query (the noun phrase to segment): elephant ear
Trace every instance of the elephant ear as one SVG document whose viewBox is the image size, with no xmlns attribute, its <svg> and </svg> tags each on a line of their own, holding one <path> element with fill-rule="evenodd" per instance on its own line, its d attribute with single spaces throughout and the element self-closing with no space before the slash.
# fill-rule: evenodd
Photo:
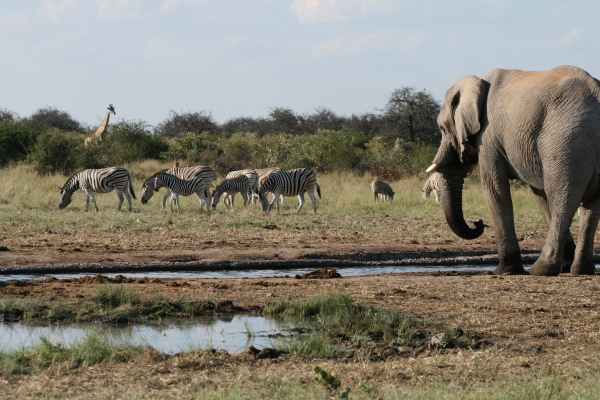
<svg viewBox="0 0 600 400">
<path fill-rule="evenodd" d="M 475 76 L 466 76 L 458 81 L 446 94 L 445 102 L 438 118 L 439 125 L 443 127 L 451 138 L 453 146 L 458 152 L 461 163 L 466 163 L 476 152 L 475 148 L 468 142 L 471 137 L 479 132 L 481 128 L 481 123 L 487 92 L 487 87 L 482 79 Z"/>
</svg>

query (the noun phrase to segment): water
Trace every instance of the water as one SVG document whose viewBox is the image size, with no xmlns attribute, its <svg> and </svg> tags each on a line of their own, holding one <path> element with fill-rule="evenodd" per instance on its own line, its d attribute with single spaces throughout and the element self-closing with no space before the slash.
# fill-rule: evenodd
<svg viewBox="0 0 600 400">
<path fill-rule="evenodd" d="M 136 279 L 146 277 L 151 278 L 175 278 L 182 279 L 205 278 L 257 278 L 280 277 L 300 275 L 313 271 L 319 267 L 314 267 L 310 268 L 281 269 L 237 270 L 207 271 L 161 271 L 101 273 L 104 276 L 113 278 L 118 275 Z M 393 273 L 439 271 L 492 270 L 496 268 L 496 265 L 454 265 L 452 266 L 411 266 L 357 267 L 337 268 L 338 272 L 343 276 L 371 275 L 376 274 Z M 22 274 L 0 275 L 0 281 L 27 280 L 40 280 L 52 277 L 59 279 L 76 278 L 87 276 L 94 276 L 98 273 L 92 272 L 84 272 L 80 273 L 29 274 Z"/>
<path fill-rule="evenodd" d="M 39 344 L 44 336 L 53 344 L 67 347 L 82 340 L 89 334 L 100 333 L 112 343 L 151 346 L 163 354 L 174 354 L 194 348 L 224 350 L 234 354 L 243 352 L 250 346 L 260 349 L 267 347 L 274 347 L 278 340 L 276 335 L 285 335 L 294 324 L 284 320 L 244 315 L 235 315 L 220 319 L 210 318 L 152 324 L 119 326 L 113 325 L 73 324 L 37 324 L 20 322 L 16 323 L 0 323 L 0 351 L 9 352 Z"/>
</svg>

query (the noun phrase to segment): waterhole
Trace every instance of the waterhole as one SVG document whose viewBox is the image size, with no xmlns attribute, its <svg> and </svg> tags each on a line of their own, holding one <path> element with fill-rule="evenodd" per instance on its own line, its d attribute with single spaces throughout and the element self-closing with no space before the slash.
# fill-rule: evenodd
<svg viewBox="0 0 600 400">
<path fill-rule="evenodd" d="M 292 277 L 313 271 L 319 267 L 307 268 L 281 269 L 230 270 L 212 271 L 149 271 L 108 273 L 103 271 L 101 274 L 110 278 L 120 275 L 130 278 L 138 279 L 143 277 L 154 278 L 177 278 L 182 279 L 205 278 L 257 278 L 280 277 Z M 367 267 L 363 266 L 355 267 L 337 268 L 338 272 L 343 276 L 371 275 L 375 274 L 440 271 L 491 270 L 495 269 L 497 265 L 475 265 L 429 266 L 403 266 Z M 80 273 L 22 274 L 14 274 L 0 275 L 0 281 L 25 280 L 39 280 L 54 277 L 58 279 L 77 278 L 88 276 L 96 276 L 96 272 L 82 272 Z"/>
<path fill-rule="evenodd" d="M 7 323 L 0 323 L 0 351 L 7 352 L 19 350 L 40 344 L 43 337 L 53 344 L 67 347 L 81 341 L 90 334 L 99 333 L 112 344 L 123 344 L 149 346 L 164 354 L 173 354 L 195 349 L 205 349 L 225 350 L 232 354 L 240 353 L 252 346 L 256 348 L 275 347 L 280 337 L 288 335 L 290 331 L 306 322 L 299 320 L 294 321 L 245 315 L 234 315 L 220 318 L 205 318 L 182 321 L 172 321 L 149 324 L 123 325 L 67 324 L 44 324 L 23 322 Z"/>
</svg>

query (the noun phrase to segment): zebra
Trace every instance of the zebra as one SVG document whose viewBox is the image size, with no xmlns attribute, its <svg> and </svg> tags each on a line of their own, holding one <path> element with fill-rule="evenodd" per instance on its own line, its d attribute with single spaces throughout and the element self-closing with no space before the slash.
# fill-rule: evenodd
<svg viewBox="0 0 600 400">
<path fill-rule="evenodd" d="M 277 167 L 270 167 L 272 168 L 255 169 L 255 173 L 256 171 L 258 175 L 258 185 L 259 189 L 262 186 L 266 179 L 268 179 L 271 175 L 273 173 L 281 170 L 281 168 Z M 281 203 L 283 203 L 284 198 L 283 194 L 279 199 L 280 204 Z M 260 195 L 259 198 L 260 200 Z M 278 205 L 279 208 L 279 203 Z"/>
<path fill-rule="evenodd" d="M 177 176 L 164 172 L 157 172 L 152 178 L 154 191 L 158 191 L 162 187 L 167 187 L 172 194 L 170 202 L 171 208 L 171 212 L 173 212 L 173 203 L 175 203 L 177 207 L 177 213 L 180 213 L 180 202 L 179 195 L 188 196 L 195 193 L 200 202 L 200 210 L 204 202 L 207 206 L 207 210 L 209 210 L 208 201 L 206 197 L 206 192 L 204 180 L 198 177 L 186 180 L 178 178 Z M 148 190 L 148 186 L 144 186 L 144 190 Z"/>
<path fill-rule="evenodd" d="M 95 197 L 93 193 L 106 193 L 111 192 L 114 188 L 119 198 L 119 203 L 118 210 L 120 211 L 124 200 L 123 193 L 127 199 L 129 204 L 129 211 L 132 211 L 132 201 L 131 197 L 136 198 L 133 188 L 132 178 L 127 170 L 121 167 L 111 167 L 99 169 L 88 169 L 79 172 L 68 179 L 64 186 L 60 188 L 61 194 L 59 209 L 63 209 L 71 203 L 73 193 L 79 189 L 83 190 L 86 194 L 86 204 L 85 211 L 88 211 L 90 199 L 91 197 L 97 213 L 99 210 Z"/>
<path fill-rule="evenodd" d="M 212 194 L 212 207 L 215 208 L 219 201 L 222 194 L 226 193 L 225 200 L 229 199 L 229 205 L 226 200 L 224 203 L 232 208 L 234 205 L 234 198 L 236 193 L 240 192 L 244 200 L 244 207 L 248 201 L 248 192 L 250 189 L 250 179 L 245 175 L 241 175 L 237 177 L 226 179 L 220 183 Z"/>
<path fill-rule="evenodd" d="M 381 194 L 381 200 L 384 201 L 389 197 L 391 202 L 393 200 L 395 193 L 387 182 L 383 181 L 377 177 L 372 181 L 371 185 L 374 196 L 374 200 L 376 201 L 379 199 L 378 195 Z"/>
<path fill-rule="evenodd" d="M 225 179 L 235 178 L 244 175 L 249 179 L 249 196 L 254 204 L 255 204 L 258 197 L 258 184 L 259 176 L 257 172 L 251 169 L 243 169 L 245 170 L 231 171 L 226 175 Z M 226 203 L 230 200 L 228 196 L 224 199 Z"/>
<path fill-rule="evenodd" d="M 442 177 L 442 173 L 434 172 L 428 179 L 421 190 L 423 199 L 430 197 L 431 190 L 433 191 L 436 199 L 436 203 L 439 203 L 440 199 L 440 185 Z"/>
<path fill-rule="evenodd" d="M 179 163 L 176 161 L 174 168 L 164 170 L 159 172 L 165 172 L 174 175 L 179 178 L 185 180 L 196 178 L 202 178 L 205 185 L 207 200 L 207 205 L 210 204 L 211 199 L 209 190 L 213 182 L 216 178 L 216 173 L 211 167 L 205 166 L 199 166 L 178 168 Z M 153 177 L 149 177 L 143 184 L 142 204 L 146 204 L 155 192 L 153 184 L 154 184 Z M 172 192 L 167 188 L 165 195 L 163 198 L 162 207 L 165 208 L 167 199 Z"/>
<path fill-rule="evenodd" d="M 259 189 L 259 195 L 263 211 L 270 211 L 276 203 L 278 212 L 280 207 L 278 201 L 280 196 L 298 196 L 300 204 L 297 213 L 300 213 L 305 203 L 304 194 L 307 191 L 314 205 L 314 212 L 317 212 L 318 205 L 317 200 L 314 194 L 315 188 L 321 199 L 321 192 L 320 187 L 317 182 L 316 174 L 312 170 L 305 168 L 300 168 L 287 171 L 282 170 L 273 172 L 263 183 Z M 274 198 L 269 206 L 267 195 L 268 191 L 274 193 Z"/>
</svg>

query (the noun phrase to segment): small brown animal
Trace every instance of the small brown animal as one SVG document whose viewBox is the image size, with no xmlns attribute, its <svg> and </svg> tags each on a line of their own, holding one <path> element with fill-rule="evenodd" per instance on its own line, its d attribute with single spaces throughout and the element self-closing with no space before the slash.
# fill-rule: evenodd
<svg viewBox="0 0 600 400">
<path fill-rule="evenodd" d="M 383 181 L 376 177 L 372 182 L 371 186 L 373 191 L 374 196 L 374 200 L 377 201 L 378 199 L 378 195 L 381 194 L 381 200 L 384 201 L 389 197 L 390 201 L 393 200 L 395 193 L 387 182 Z"/>
</svg>

